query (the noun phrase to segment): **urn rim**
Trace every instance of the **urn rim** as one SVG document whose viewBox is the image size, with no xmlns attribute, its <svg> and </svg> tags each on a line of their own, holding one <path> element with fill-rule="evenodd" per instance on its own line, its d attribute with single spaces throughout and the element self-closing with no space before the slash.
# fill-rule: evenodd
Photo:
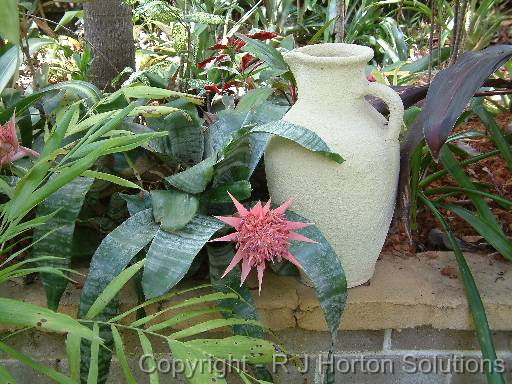
<svg viewBox="0 0 512 384">
<path fill-rule="evenodd" d="M 291 50 L 283 55 L 286 62 L 290 64 L 292 62 L 301 62 L 311 64 L 343 64 L 366 63 L 372 59 L 374 55 L 373 51 L 370 47 L 355 44 L 335 43 L 325 43 L 319 44 L 305 46 Z"/>
</svg>

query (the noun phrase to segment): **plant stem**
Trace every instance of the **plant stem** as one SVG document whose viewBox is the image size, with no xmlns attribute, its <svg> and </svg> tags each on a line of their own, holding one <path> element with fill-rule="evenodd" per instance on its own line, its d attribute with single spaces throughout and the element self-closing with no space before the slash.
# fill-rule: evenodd
<svg viewBox="0 0 512 384">
<path fill-rule="evenodd" d="M 479 161 L 496 155 L 502 152 L 498 149 L 496 149 L 473 157 L 460 162 L 460 166 L 464 166 L 475 163 Z M 446 169 L 444 169 L 433 173 L 427 177 L 425 177 L 419 184 L 419 188 L 423 188 L 427 186 L 434 181 L 442 177 L 448 173 Z"/>
</svg>

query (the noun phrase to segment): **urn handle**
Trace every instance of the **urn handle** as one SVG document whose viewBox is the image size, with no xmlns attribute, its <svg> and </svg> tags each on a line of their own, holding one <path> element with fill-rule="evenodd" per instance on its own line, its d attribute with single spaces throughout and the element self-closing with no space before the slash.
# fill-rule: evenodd
<svg viewBox="0 0 512 384">
<path fill-rule="evenodd" d="M 404 109 L 402 101 L 399 95 L 394 90 L 387 86 L 376 82 L 372 82 L 368 84 L 368 95 L 377 97 L 383 100 L 388 106 L 390 112 L 389 117 L 388 130 L 389 128 L 388 137 L 394 140 L 397 140 L 402 126 L 403 121 Z"/>
</svg>

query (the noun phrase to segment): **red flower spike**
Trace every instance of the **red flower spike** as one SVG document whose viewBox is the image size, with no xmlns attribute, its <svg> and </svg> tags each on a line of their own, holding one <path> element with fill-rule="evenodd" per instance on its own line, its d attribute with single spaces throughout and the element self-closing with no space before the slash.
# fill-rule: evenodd
<svg viewBox="0 0 512 384">
<path fill-rule="evenodd" d="M 18 141 L 16 131 L 16 119 L 14 113 L 11 120 L 4 125 L 0 125 L 0 168 L 4 165 L 15 161 L 27 156 L 34 158 L 40 155 L 31 149 L 21 146 Z"/>
<path fill-rule="evenodd" d="M 239 216 L 216 216 L 216 218 L 233 227 L 237 232 L 210 241 L 231 241 L 236 242 L 236 253 L 222 277 L 226 276 L 238 263 L 242 262 L 241 285 L 244 283 L 251 269 L 255 267 L 257 271 L 260 294 L 266 262 L 281 261 L 285 259 L 302 269 L 298 261 L 288 250 L 288 241 L 293 240 L 315 243 L 317 242 L 292 231 L 313 225 L 309 223 L 287 221 L 284 214 L 291 203 L 292 198 L 274 210 L 270 209 L 270 200 L 263 206 L 260 201 L 252 208 L 248 210 L 228 192 L 236 208 Z"/>
</svg>

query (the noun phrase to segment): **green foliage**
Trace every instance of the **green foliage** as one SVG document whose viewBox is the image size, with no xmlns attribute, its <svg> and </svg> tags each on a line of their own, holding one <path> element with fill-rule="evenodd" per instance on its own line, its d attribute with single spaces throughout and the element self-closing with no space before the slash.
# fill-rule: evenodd
<svg viewBox="0 0 512 384">
<path fill-rule="evenodd" d="M 18 13 L 18 0 L 5 0 L 2 5 L 0 9 L 0 20 L 2 20 L 0 27 L 0 37 L 7 40 L 12 43 L 16 45 L 20 45 L 20 25 Z"/>
<path fill-rule="evenodd" d="M 71 264 L 72 245 L 75 223 L 83 203 L 85 196 L 92 184 L 92 180 L 88 180 L 81 177 L 78 178 L 68 183 L 51 195 L 38 206 L 37 213 L 38 216 L 44 216 L 57 212 L 48 223 L 35 228 L 33 238 L 36 241 L 32 248 L 32 257 L 39 257 L 47 255 L 52 255 L 58 257 L 54 262 L 42 261 L 41 265 L 52 267 L 65 268 L 69 268 Z M 48 306 L 50 309 L 57 310 L 60 299 L 69 281 L 65 278 L 54 274 L 41 274 L 42 282 L 46 292 Z"/>
</svg>

